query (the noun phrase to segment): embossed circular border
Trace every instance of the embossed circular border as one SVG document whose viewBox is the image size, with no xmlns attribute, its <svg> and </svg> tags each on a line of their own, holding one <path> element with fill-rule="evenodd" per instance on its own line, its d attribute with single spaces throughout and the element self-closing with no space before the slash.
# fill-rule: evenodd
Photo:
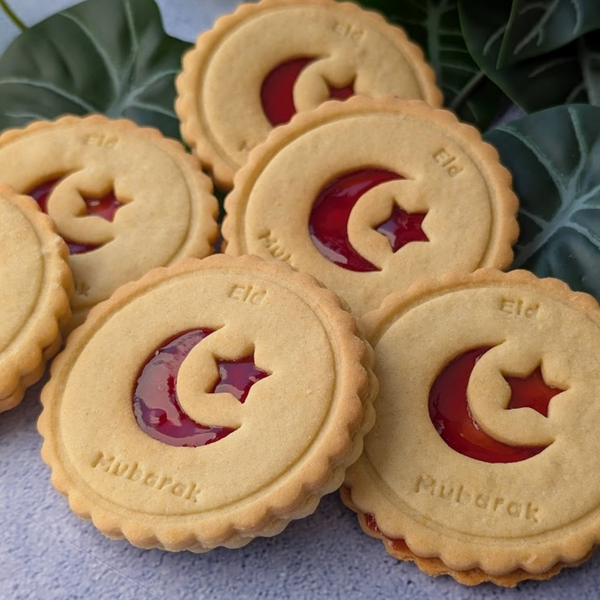
<svg viewBox="0 0 600 600">
<path fill-rule="evenodd" d="M 578 530 L 567 537 L 561 536 L 562 547 L 554 552 L 546 550 L 545 555 L 536 554 L 537 562 L 533 571 L 509 546 L 519 540 L 557 536 L 565 527 L 557 527 L 539 534 L 506 538 L 493 538 L 501 542 L 492 548 L 482 542 L 488 538 L 453 530 L 439 522 L 425 517 L 427 521 L 435 522 L 447 534 L 439 540 L 437 535 L 428 535 L 429 529 L 410 516 L 415 513 L 410 508 L 404 515 L 402 533 L 394 535 L 405 541 L 412 556 L 406 559 L 416 561 L 418 566 L 431 575 L 448 574 L 466 585 L 475 585 L 484 581 L 491 581 L 499 585 L 512 586 L 525 579 L 545 579 L 559 572 L 563 567 L 576 566 L 586 560 L 600 539 L 600 498 L 598 505 L 572 522 L 579 524 Z M 494 284 L 508 287 L 521 286 L 541 292 L 571 308 L 593 316 L 596 327 L 600 328 L 600 307 L 594 298 L 587 294 L 573 291 L 563 282 L 552 278 L 540 279 L 528 271 L 515 271 L 503 273 L 495 269 L 481 269 L 473 273 L 448 273 L 437 280 L 427 279 L 416 282 L 405 292 L 391 294 L 384 299 L 380 308 L 366 314 L 361 320 L 366 332 L 367 338 L 374 348 L 389 327 L 410 310 L 447 293 Z M 348 507 L 358 513 L 361 525 L 365 530 L 364 514 L 371 513 L 377 518 L 377 512 L 397 502 L 406 505 L 396 494 L 392 494 L 393 502 L 384 490 L 377 496 L 351 488 L 354 474 L 350 473 L 345 481 L 342 499 Z M 387 551 L 394 556 L 399 557 L 387 543 L 384 534 L 379 535 L 366 532 L 382 540 Z M 456 535 L 474 542 L 468 549 L 469 542 L 461 541 L 461 549 L 457 548 Z M 504 554 L 511 553 L 510 557 L 497 555 L 498 546 L 503 547 Z M 377 472 L 369 459 L 365 458 L 369 471 Z M 443 566 L 429 563 L 430 559 L 439 560 Z M 366 468 L 356 464 L 355 468 Z"/>
<path fill-rule="evenodd" d="M 70 336 L 65 351 L 53 362 L 51 379 L 42 392 L 43 411 L 38 422 L 38 428 L 44 439 L 41 456 L 52 469 L 52 482 L 56 489 L 68 497 L 72 510 L 84 518 L 91 518 L 97 528 L 110 537 L 124 537 L 139 547 L 202 552 L 217 546 L 240 547 L 258 535 L 273 535 L 283 529 L 290 520 L 303 517 L 314 511 L 322 495 L 337 489 L 342 482 L 346 468 L 357 460 L 362 450 L 363 437 L 374 425 L 373 397 L 377 391 L 377 382 L 372 372 L 373 352 L 370 346 L 357 336 L 357 324 L 349 313 L 341 309 L 341 300 L 309 275 L 296 273 L 289 265 L 268 262 L 256 257 L 247 256 L 237 259 L 221 255 L 215 255 L 203 260 L 185 259 L 173 267 L 155 269 L 138 281 L 122 286 L 110 299 L 93 308 L 87 321 Z M 314 311 L 316 307 L 324 313 L 316 315 L 327 333 L 333 328 L 338 348 L 345 348 L 346 357 L 340 366 L 345 372 L 339 379 L 341 385 L 335 394 L 345 402 L 333 399 L 331 409 L 322 423 L 318 435 L 294 465 L 294 481 L 285 483 L 285 489 L 275 493 L 267 506 L 253 506 L 248 500 L 253 494 L 229 507 L 185 515 L 186 523 L 179 525 L 180 515 L 150 516 L 160 521 L 154 526 L 138 518 L 136 512 L 123 508 L 92 490 L 72 469 L 57 434 L 62 382 L 67 378 L 71 368 L 71 354 L 78 354 L 112 314 L 144 292 L 154 290 L 158 284 L 205 269 L 234 269 L 264 274 L 278 285 L 293 280 L 295 287 L 309 290 L 316 306 L 307 305 Z M 322 440 L 335 410 L 342 412 L 346 435 L 331 434 Z M 291 477 L 288 471 L 260 490 L 275 486 L 282 478 Z M 316 452 L 312 462 L 307 467 L 305 457 Z M 96 494 L 106 506 L 91 499 Z M 210 515 L 215 511 L 223 512 L 223 516 Z M 299 290 L 290 288 L 297 296 Z"/>
</svg>

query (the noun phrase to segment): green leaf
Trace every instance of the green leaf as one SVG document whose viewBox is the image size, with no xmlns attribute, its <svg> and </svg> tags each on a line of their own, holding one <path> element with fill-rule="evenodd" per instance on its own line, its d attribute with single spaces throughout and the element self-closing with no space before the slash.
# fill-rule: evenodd
<svg viewBox="0 0 600 600">
<path fill-rule="evenodd" d="M 589 103 L 600 107 L 600 35 L 597 34 L 584 36 L 578 40 L 579 51 L 584 85 L 587 91 Z"/>
<path fill-rule="evenodd" d="M 509 99 L 485 74 L 471 57 L 464 40 L 459 20 L 457 0 L 362 0 L 361 4 L 367 8 L 372 8 L 381 12 L 392 22 L 404 28 L 412 39 L 421 46 L 436 72 L 438 84 L 443 90 L 446 106 L 455 111 L 462 120 L 473 124 L 485 130 L 492 121 L 505 111 L 510 103 Z"/>
<path fill-rule="evenodd" d="M 543 2 L 539 0 L 513 0 L 509 21 L 499 54 L 498 68 L 526 59 L 548 53 L 569 43 L 590 31 L 600 28 L 600 2 L 596 0 L 554 0 Z"/>
<path fill-rule="evenodd" d="M 545 55 L 525 60 L 517 64 L 498 69 L 497 65 L 500 49 L 511 7 L 511 0 L 497 0 L 493 3 L 484 3 L 479 0 L 459 0 L 460 17 L 467 45 L 473 57 L 486 74 L 516 103 L 528 112 L 566 103 L 595 101 L 595 90 L 600 85 L 598 65 L 598 58 L 595 52 L 600 41 L 600 30 L 589 34 L 583 38 Z M 584 78 L 584 68 L 593 64 L 594 68 L 588 69 Z"/>
<path fill-rule="evenodd" d="M 496 128 L 486 135 L 486 139 L 497 147 L 503 162 L 513 173 L 515 191 L 520 199 L 519 217 L 521 232 L 515 250 L 514 268 L 525 268 L 541 276 L 552 276 L 564 280 L 574 289 L 590 293 L 600 300 L 600 278 L 597 273 L 600 262 L 600 108 L 587 105 L 571 105 L 549 109 Z"/>
<path fill-rule="evenodd" d="M 172 107 L 175 97 L 174 76 L 180 69 L 181 55 L 190 45 L 165 34 L 158 9 L 153 0 L 89 0 L 50 17 L 20 34 L 0 59 L 0 129 L 21 126 L 34 119 L 51 119 L 66 113 L 76 114 L 103 113 L 111 117 L 125 116 L 143 125 L 153 125 L 172 137 L 179 137 L 178 121 Z"/>
</svg>

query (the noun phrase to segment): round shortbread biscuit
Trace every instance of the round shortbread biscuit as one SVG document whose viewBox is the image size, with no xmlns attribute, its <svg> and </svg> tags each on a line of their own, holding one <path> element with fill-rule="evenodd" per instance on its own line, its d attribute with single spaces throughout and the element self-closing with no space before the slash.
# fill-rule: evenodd
<svg viewBox="0 0 600 600">
<path fill-rule="evenodd" d="M 365 453 L 347 473 L 344 501 L 359 514 L 363 529 L 384 541 L 387 551 L 401 559 L 414 560 L 427 574 L 449 574 L 469 586 L 486 581 L 510 587 L 525 579 L 546 579 L 567 566 L 575 566 L 586 560 L 600 540 L 600 488 L 589 475 L 599 468 L 598 435 L 600 412 L 597 366 L 600 353 L 600 309 L 593 297 L 570 291 L 565 284 L 553 279 L 539 279 L 524 270 L 505 274 L 495 270 L 482 270 L 472 274 L 451 273 L 440 279 L 417 282 L 408 292 L 390 295 L 379 309 L 364 316 L 363 325 L 375 352 L 380 391 L 375 403 L 377 424 L 365 440 Z"/>
<path fill-rule="evenodd" d="M 212 253 L 217 233 L 216 217 L 218 208 L 210 180 L 201 170 L 199 163 L 185 152 L 181 144 L 163 137 L 158 130 L 140 127 L 128 120 L 111 120 L 98 114 L 84 118 L 68 116 L 53 122 L 38 121 L 22 129 L 9 130 L 0 135 L 0 182 L 8 184 L 20 192 L 32 195 L 55 222 L 59 233 L 67 242 L 70 253 L 69 263 L 73 272 L 75 291 L 71 301 L 73 316 L 71 327 L 79 325 L 93 306 L 109 297 L 119 286 L 139 278 L 153 268 L 170 265 L 185 257 L 203 257 Z"/>
<path fill-rule="evenodd" d="M 61 328 L 65 327 L 70 319 L 69 297 L 73 290 L 72 276 L 67 264 L 68 251 L 66 245 L 57 233 L 51 219 L 42 214 L 35 202 L 31 198 L 17 195 L 12 189 L 0 185 L 0 302 L 2 318 L 0 322 L 0 412 L 7 410 L 20 402 L 26 388 L 36 382 L 43 374 L 46 361 L 58 351 L 61 343 Z"/>
<path fill-rule="evenodd" d="M 354 94 L 373 96 L 393 95 L 405 99 L 421 99 L 434 106 L 442 106 L 442 95 L 435 83 L 435 72 L 424 60 L 422 50 L 408 39 L 404 31 L 387 23 L 381 15 L 361 9 L 358 5 L 327 0 L 264 0 L 256 4 L 242 4 L 234 14 L 219 18 L 213 29 L 200 35 L 193 50 L 184 57 L 182 74 L 177 78 L 178 97 L 176 110 L 182 123 L 182 135 L 204 164 L 212 169 L 213 175 L 220 186 L 230 188 L 236 171 L 246 162 L 249 152 L 266 138 L 272 128 L 288 121 L 294 113 L 312 110 L 328 99 L 344 99 Z"/>
<path fill-rule="evenodd" d="M 461 123 L 448 111 L 432 108 L 423 102 L 392 99 L 354 98 L 343 103 L 329 102 L 311 113 L 298 114 L 289 125 L 274 130 L 266 142 L 253 151 L 246 166 L 236 175 L 235 186 L 225 202 L 227 215 L 222 228 L 226 252 L 232 255 L 255 254 L 264 258 L 287 261 L 298 270 L 308 272 L 346 300 L 357 316 L 376 308 L 389 293 L 407 288 L 422 277 L 438 277 L 451 270 L 473 271 L 483 267 L 507 268 L 512 260 L 512 246 L 518 235 L 516 195 L 512 192 L 510 173 L 499 163 L 498 154 L 473 127 Z"/>
<path fill-rule="evenodd" d="M 138 282 L 122 287 L 111 299 L 92 310 L 86 323 L 70 336 L 65 350 L 53 364 L 52 376 L 42 395 L 44 409 L 38 426 L 45 439 L 42 455 L 52 468 L 52 481 L 58 490 L 68 495 L 71 507 L 110 537 L 124 537 L 137 546 L 201 552 L 219 546 L 240 547 L 256 536 L 275 535 L 292 519 L 303 517 L 315 510 L 321 496 L 340 486 L 347 466 L 356 460 L 362 450 L 362 439 L 375 420 L 371 402 L 377 385 L 370 370 L 373 351 L 357 336 L 355 320 L 341 307 L 339 299 L 309 276 L 296 273 L 288 265 L 268 263 L 255 257 L 233 258 L 220 255 L 200 261 L 190 259 L 170 268 L 153 271 Z"/>
</svg>

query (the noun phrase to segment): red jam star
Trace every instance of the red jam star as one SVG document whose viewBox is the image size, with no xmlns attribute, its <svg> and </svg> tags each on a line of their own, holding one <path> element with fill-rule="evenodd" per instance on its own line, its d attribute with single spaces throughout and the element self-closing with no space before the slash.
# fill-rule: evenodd
<svg viewBox="0 0 600 600">
<path fill-rule="evenodd" d="M 427 236 L 422 229 L 422 223 L 427 213 L 409 213 L 404 210 L 395 204 L 390 218 L 379 225 L 375 227 L 376 231 L 387 237 L 394 253 L 410 242 L 429 241 Z"/>
<path fill-rule="evenodd" d="M 219 379 L 211 393 L 231 393 L 240 403 L 244 403 L 253 385 L 259 381 L 269 376 L 271 374 L 258 368 L 254 361 L 254 354 L 240 359 L 232 361 L 221 360 L 217 359 L 217 364 L 219 372 Z"/>
<path fill-rule="evenodd" d="M 523 378 L 504 376 L 511 389 L 512 394 L 507 409 L 527 408 L 531 408 L 547 418 L 549 405 L 551 399 L 565 390 L 553 387 L 547 385 L 542 374 L 541 367 L 537 367 L 529 376 Z"/>
</svg>

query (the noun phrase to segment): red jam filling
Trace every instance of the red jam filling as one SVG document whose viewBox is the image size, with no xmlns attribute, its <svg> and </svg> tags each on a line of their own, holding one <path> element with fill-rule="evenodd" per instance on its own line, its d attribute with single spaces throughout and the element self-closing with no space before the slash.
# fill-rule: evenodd
<svg viewBox="0 0 600 600">
<path fill-rule="evenodd" d="M 214 331 L 209 329 L 196 329 L 179 334 L 163 343 L 151 356 L 142 369 L 137 381 L 133 396 L 133 406 L 135 417 L 141 429 L 154 439 L 173 446 L 200 447 L 220 440 L 236 430 L 231 428 L 206 426 L 196 422 L 185 413 L 179 401 L 176 389 L 177 376 L 182 363 L 196 345 Z M 234 361 L 217 361 L 219 372 L 219 379 L 212 393 L 230 392 L 241 404 L 245 401 L 252 386 L 270 374 L 255 367 L 253 355 Z"/>
<path fill-rule="evenodd" d="M 112 222 L 117 211 L 122 205 L 116 197 L 113 191 L 101 198 L 97 198 L 81 196 L 86 205 L 86 215 L 101 217 L 108 221 Z M 50 196 L 60 179 L 55 179 L 42 183 L 27 193 L 36 200 L 44 213 L 48 214 L 48 201 Z M 99 245 L 87 244 L 81 243 L 64 238 L 69 248 L 70 254 L 79 254 L 91 251 L 99 247 Z"/>
<path fill-rule="evenodd" d="M 348 239 L 348 224 L 351 212 L 362 196 L 373 188 L 385 182 L 404 179 L 401 175 L 384 169 L 367 168 L 348 173 L 327 184 L 318 195 L 313 205 L 309 221 L 309 231 L 313 242 L 321 254 L 335 264 L 349 270 L 360 272 L 370 272 L 380 270 L 357 252 Z M 376 230 L 386 236 L 395 252 L 408 243 L 415 241 L 429 241 L 421 227 L 425 214 L 410 214 L 395 206 L 389 219 L 379 225 Z"/>
<path fill-rule="evenodd" d="M 470 458 L 490 463 L 510 463 L 525 460 L 540 453 L 546 447 L 530 446 L 512 446 L 498 441 L 483 431 L 474 420 L 470 412 L 467 399 L 467 388 L 471 374 L 477 362 L 490 349 L 490 347 L 471 349 L 449 363 L 440 374 L 432 386 L 429 398 L 429 412 L 432 422 L 442 439 L 454 450 Z M 549 401 L 563 390 L 548 386 L 543 379 L 540 367 L 526 378 L 504 377 L 511 388 L 511 398 L 507 409 L 532 408 L 547 417 Z"/>
<path fill-rule="evenodd" d="M 353 96 L 355 92 L 354 91 L 354 84 L 352 84 L 338 88 L 328 85 L 331 100 L 332 99 L 343 101 Z"/>
<path fill-rule="evenodd" d="M 407 545 L 405 541 L 401 538 L 389 538 L 383 535 L 378 526 L 375 518 L 373 514 L 369 513 L 364 513 L 364 521 L 367 528 L 373 532 L 384 537 L 387 543 L 395 550 L 404 553 L 410 553 L 410 550 Z"/>
<path fill-rule="evenodd" d="M 304 57 L 291 60 L 277 66 L 266 77 L 261 88 L 261 98 L 263 110 L 270 123 L 274 126 L 282 125 L 290 121 L 297 111 L 294 102 L 293 94 L 296 81 L 303 69 L 316 59 Z M 344 100 L 354 95 L 354 85 L 350 85 L 339 88 L 328 85 L 331 99 Z"/>
<path fill-rule="evenodd" d="M 521 378 L 509 376 L 505 376 L 505 379 L 509 385 L 512 393 L 508 409 L 514 409 L 528 407 L 533 409 L 545 417 L 548 416 L 549 403 L 552 398 L 565 390 L 547 386 L 543 378 L 542 372 L 540 366 L 525 378 Z"/>
<path fill-rule="evenodd" d="M 235 397 L 240 403 L 244 403 L 253 385 L 262 379 L 267 377 L 271 374 L 258 368 L 254 361 L 254 356 L 252 355 L 233 361 L 218 360 L 219 380 L 212 391 L 212 393 L 229 393 Z"/>
<path fill-rule="evenodd" d="M 422 229 L 422 223 L 427 213 L 408 213 L 397 205 L 394 205 L 391 217 L 376 227 L 376 230 L 387 237 L 394 253 L 410 242 L 423 242 L 430 241 Z"/>
</svg>

